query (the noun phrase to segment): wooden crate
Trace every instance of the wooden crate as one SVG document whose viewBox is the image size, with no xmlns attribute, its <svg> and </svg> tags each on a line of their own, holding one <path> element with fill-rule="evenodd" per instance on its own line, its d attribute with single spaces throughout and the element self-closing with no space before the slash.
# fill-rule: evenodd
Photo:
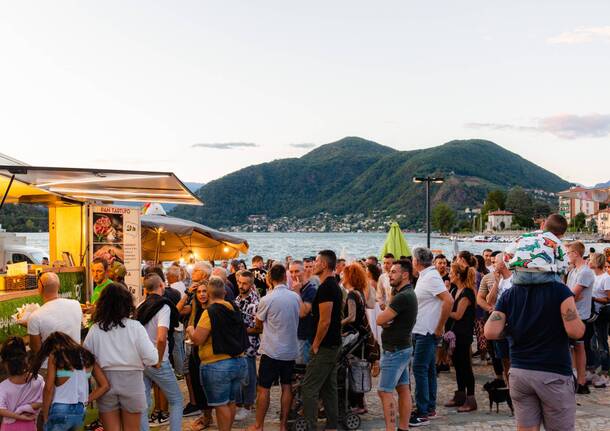
<svg viewBox="0 0 610 431">
<path fill-rule="evenodd" d="M 5 291 L 25 290 L 26 286 L 26 275 L 20 275 L 18 276 L 5 276 Z"/>
</svg>

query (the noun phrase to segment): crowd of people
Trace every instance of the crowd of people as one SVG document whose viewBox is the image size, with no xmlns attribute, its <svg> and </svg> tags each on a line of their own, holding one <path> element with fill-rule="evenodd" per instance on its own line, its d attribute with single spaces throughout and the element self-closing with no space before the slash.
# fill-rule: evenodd
<svg viewBox="0 0 610 431">
<path fill-rule="evenodd" d="M 493 365 L 494 385 L 509 388 L 520 429 L 574 429 L 576 396 L 609 385 L 610 255 L 601 253 L 588 253 L 581 242 L 561 243 L 567 226 L 562 216 L 550 215 L 541 231 L 523 235 L 504 251 L 485 250 L 480 256 L 462 250 L 451 260 L 420 246 L 409 257 L 386 254 L 380 263 L 375 256 L 347 262 L 328 249 L 301 260 L 266 261 L 255 255 L 249 269 L 244 261 L 197 262 L 188 270 L 177 262 L 166 268 L 151 264 L 143 270 L 144 299 L 139 305 L 104 260 L 94 259 L 91 268 L 94 283 L 91 326 L 81 330 L 82 312 L 79 302 L 59 297 L 59 278 L 53 273 L 43 273 L 37 281 L 44 305 L 30 316 L 27 327 L 33 358 L 29 359 L 23 339 L 10 337 L 0 351 L 9 378 L 0 383 L 0 414 L 3 418 L 2 430 L 70 430 L 83 425 L 87 404 L 94 402 L 99 413 L 99 430 L 138 430 L 168 424 L 171 431 L 183 430 L 183 417 L 198 416 L 189 427 L 197 431 L 210 427 L 215 420 L 219 430 L 230 430 L 238 423 L 253 422 L 249 431 L 264 430 L 274 384 L 280 389 L 280 430 L 286 430 L 295 416 L 303 417 L 310 429 L 316 429 L 319 418 L 325 418 L 326 430 L 338 429 L 347 412 L 363 415 L 369 412 L 362 387 L 341 384 L 340 369 L 345 344 L 362 343 L 349 357 L 378 379 L 377 389 L 387 430 L 424 426 L 438 417 L 438 402 L 463 414 L 477 410 L 473 357 Z M 456 385 L 453 395 L 438 393 L 437 374 L 454 369 Z M 295 391 L 295 373 L 302 372 L 298 396 Z M 182 379 L 187 390 L 183 400 Z"/>
</svg>

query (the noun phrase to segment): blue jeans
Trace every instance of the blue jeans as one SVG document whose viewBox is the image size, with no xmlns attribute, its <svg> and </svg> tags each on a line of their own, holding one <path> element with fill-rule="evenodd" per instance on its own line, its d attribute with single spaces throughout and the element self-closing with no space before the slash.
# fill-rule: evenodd
<svg viewBox="0 0 610 431">
<path fill-rule="evenodd" d="M 85 409 L 82 403 L 73 404 L 53 403 L 50 408 L 47 422 L 44 425 L 44 431 L 75 431 L 80 429 L 83 425 L 85 417 Z"/>
<path fill-rule="evenodd" d="M 222 360 L 209 364 L 201 364 L 200 371 L 202 386 L 207 399 L 208 406 L 213 407 L 222 406 L 236 402 L 236 396 L 241 388 L 242 382 L 247 379 L 247 366 L 245 357 L 239 357 Z"/>
<path fill-rule="evenodd" d="M 144 379 L 148 410 L 150 410 L 152 403 L 151 391 L 152 383 L 157 384 L 167 399 L 168 399 L 170 419 L 169 417 L 170 431 L 179 431 L 182 429 L 183 397 L 173 370 L 169 362 L 163 361 L 160 368 L 148 367 L 144 368 Z M 141 431 L 149 431 L 148 415 L 147 412 L 143 412 L 141 419 Z"/>
<path fill-rule="evenodd" d="M 413 351 L 412 346 L 404 349 L 392 352 L 384 350 L 381 353 L 380 370 L 381 372 L 378 386 L 378 390 L 382 392 L 388 392 L 393 393 L 398 386 L 409 384 L 409 366 Z"/>
<path fill-rule="evenodd" d="M 433 334 L 428 334 L 424 335 L 418 334 L 413 334 L 414 349 L 413 358 L 413 372 L 415 380 L 415 398 L 417 409 L 419 414 L 424 415 L 432 412 L 436 410 L 437 381 L 435 361 L 436 351 L 438 343 L 438 338 Z"/>
<path fill-rule="evenodd" d="M 172 357 L 174 370 L 176 374 L 181 375 L 185 375 L 185 365 L 186 363 L 185 358 L 186 354 L 185 352 L 184 335 L 184 331 L 174 331 L 173 334 L 174 344 L 172 352 Z"/>
<path fill-rule="evenodd" d="M 299 355 L 296 361 L 297 364 L 306 364 L 308 363 L 310 358 L 311 342 L 307 339 L 303 340 L 299 339 L 298 341 L 299 351 Z"/>
<path fill-rule="evenodd" d="M 247 384 L 242 383 L 241 387 L 236 396 L 236 403 L 245 405 L 250 406 L 255 403 L 257 382 L 256 367 L 256 358 L 254 357 L 246 356 L 245 358 L 247 365 L 247 369 L 248 373 L 247 378 Z"/>
</svg>

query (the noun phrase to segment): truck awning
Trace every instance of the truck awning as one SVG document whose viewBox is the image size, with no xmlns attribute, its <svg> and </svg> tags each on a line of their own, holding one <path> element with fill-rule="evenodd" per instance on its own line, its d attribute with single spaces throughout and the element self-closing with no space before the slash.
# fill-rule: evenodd
<svg viewBox="0 0 610 431">
<path fill-rule="evenodd" d="M 86 202 L 95 201 L 113 202 L 118 201 L 168 203 L 190 205 L 203 205 L 202 201 L 191 192 L 173 173 L 117 170 L 46 167 L 15 165 L 0 165 L 0 195 L 4 195 L 12 177 L 14 179 L 6 197 L 6 203 L 35 203 L 46 204 L 58 201 Z"/>
</svg>

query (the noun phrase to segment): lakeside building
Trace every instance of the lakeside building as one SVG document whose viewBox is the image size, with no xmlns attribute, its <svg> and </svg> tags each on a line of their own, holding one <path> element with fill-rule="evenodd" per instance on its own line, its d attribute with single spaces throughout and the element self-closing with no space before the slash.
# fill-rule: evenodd
<svg viewBox="0 0 610 431">
<path fill-rule="evenodd" d="M 596 223 L 598 232 L 602 237 L 606 239 L 610 239 L 610 208 L 606 208 L 601 210 L 597 213 Z"/>
<path fill-rule="evenodd" d="M 510 229 L 513 222 L 514 213 L 504 210 L 496 210 L 488 213 L 488 217 L 487 228 L 486 230 L 491 231 L 502 231 L 506 229 Z"/>
<path fill-rule="evenodd" d="M 589 189 L 577 186 L 561 192 L 559 192 L 559 213 L 564 216 L 569 223 L 578 214 L 582 212 L 589 219 L 595 216 L 600 210 L 600 203 L 594 200 L 584 199 L 580 197 L 575 197 L 576 194 L 589 191 Z"/>
</svg>

